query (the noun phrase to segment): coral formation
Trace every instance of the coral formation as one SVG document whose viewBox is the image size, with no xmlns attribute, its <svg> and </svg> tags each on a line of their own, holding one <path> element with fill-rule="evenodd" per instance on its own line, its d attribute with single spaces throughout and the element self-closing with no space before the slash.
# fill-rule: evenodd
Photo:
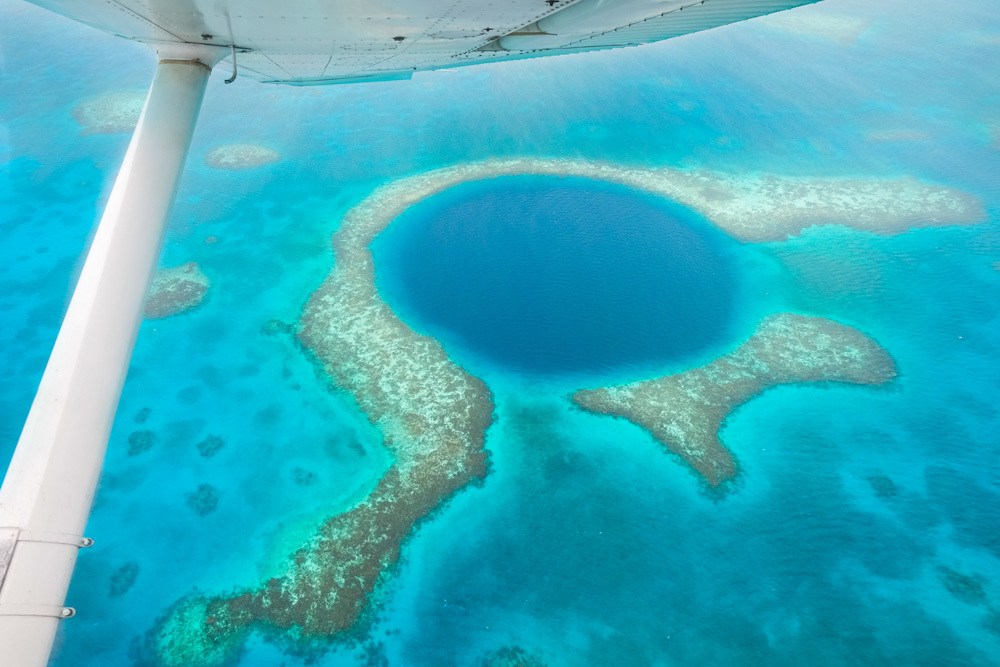
<svg viewBox="0 0 1000 667">
<path fill-rule="evenodd" d="M 220 451 L 224 448 L 225 444 L 224 440 L 218 436 L 208 435 L 206 438 L 199 442 L 196 446 L 201 456 L 208 458 L 215 456 Z"/>
<path fill-rule="evenodd" d="M 204 156 L 207 165 L 214 168 L 234 170 L 249 169 L 277 162 L 281 159 L 281 155 L 273 149 L 264 146 L 253 144 L 228 144 L 213 148 Z"/>
<path fill-rule="evenodd" d="M 720 440 L 718 434 L 723 422 L 733 410 L 769 388 L 780 384 L 831 381 L 873 385 L 888 382 L 897 374 L 893 360 L 876 342 L 853 328 L 827 319 L 791 314 L 778 314 L 766 318 L 751 337 L 737 349 L 705 366 L 669 376 L 622 386 L 578 391 L 573 396 L 574 402 L 584 410 L 625 418 L 648 430 L 660 443 L 679 456 L 712 487 L 717 487 L 736 476 L 737 467 L 733 456 Z"/>
<path fill-rule="evenodd" d="M 963 574 L 946 566 L 937 566 L 938 575 L 948 592 L 957 599 L 971 605 L 980 605 L 985 603 L 987 598 L 984 586 L 984 579 L 980 576 L 972 576 Z"/>
<path fill-rule="evenodd" d="M 990 609 L 987 613 L 982 624 L 983 628 L 992 634 L 1000 637 L 1000 610 L 994 609 Z"/>
<path fill-rule="evenodd" d="M 165 318 L 191 309 L 201 304 L 209 288 L 209 281 L 196 262 L 189 262 L 181 266 L 163 269 L 157 272 L 153 278 L 145 306 L 145 316 L 152 319 Z"/>
<path fill-rule="evenodd" d="M 880 234 L 894 234 L 916 227 L 977 223 L 985 220 L 985 210 L 977 197 L 960 191 L 907 178 L 814 178 L 761 174 L 730 174 L 716 171 L 622 166 L 613 164 L 565 159 L 522 158 L 488 160 L 447 167 L 404 178 L 378 188 L 354 210 L 392 205 L 396 215 L 421 200 L 463 182 L 502 176 L 527 174 L 582 177 L 610 181 L 674 200 L 695 210 L 731 236 L 746 242 L 781 241 L 813 225 L 835 224 Z M 334 243 L 362 249 L 385 225 L 383 219 L 373 219 L 340 232 Z"/>
<path fill-rule="evenodd" d="M 81 126 L 84 134 L 107 134 L 132 132 L 138 122 L 147 94 L 143 91 L 134 90 L 132 91 L 116 91 L 83 101 L 73 111 L 73 116 Z"/>
<path fill-rule="evenodd" d="M 519 646 L 508 646 L 501 648 L 485 657 L 481 662 L 481 667 L 545 667 L 546 663 Z"/>
<path fill-rule="evenodd" d="M 356 506 L 323 522 L 315 536 L 291 556 L 284 570 L 255 589 L 217 598 L 196 597 L 183 601 L 150 633 L 149 648 L 163 665 L 181 665 L 201 649 L 223 662 L 239 652 L 243 638 L 254 626 L 290 631 L 301 640 L 345 632 L 359 620 L 382 574 L 399 560 L 401 544 L 419 520 L 440 506 L 451 494 L 486 475 L 485 430 L 492 421 L 493 399 L 485 385 L 451 362 L 438 342 L 411 330 L 379 299 L 369 245 L 375 236 L 407 207 L 427 195 L 421 187 L 406 194 L 407 186 L 392 185 L 382 188 L 348 212 L 333 241 L 337 259 L 333 272 L 310 298 L 302 317 L 298 339 L 339 387 L 347 389 L 380 432 L 395 461 L 369 496 Z M 281 331 L 273 324 L 264 331 Z"/>
<path fill-rule="evenodd" d="M 185 495 L 186 504 L 199 516 L 206 516 L 216 510 L 219 500 L 219 494 L 216 488 L 209 484 L 202 484 L 199 485 L 195 491 Z"/>
<path fill-rule="evenodd" d="M 149 450 L 156 444 L 156 436 L 152 431 L 146 430 L 139 430 L 130 434 L 128 438 L 128 456 L 136 456 Z"/>
<path fill-rule="evenodd" d="M 890 499 L 895 497 L 898 493 L 898 488 L 891 478 L 883 475 L 868 476 L 868 480 L 876 496 L 882 499 Z"/>
<path fill-rule="evenodd" d="M 109 584 L 109 595 L 112 597 L 117 597 L 125 594 L 133 587 L 137 579 L 140 567 L 137 561 L 129 561 L 118 568 L 112 573 Z"/>
<path fill-rule="evenodd" d="M 142 424 L 147 421 L 152 411 L 150 407 L 144 407 L 137 412 L 134 417 L 134 422 L 138 424 Z"/>
<path fill-rule="evenodd" d="M 317 482 L 317 477 L 315 473 L 300 467 L 295 467 L 292 471 L 292 479 L 295 484 L 301 486 L 309 486 Z"/>
</svg>

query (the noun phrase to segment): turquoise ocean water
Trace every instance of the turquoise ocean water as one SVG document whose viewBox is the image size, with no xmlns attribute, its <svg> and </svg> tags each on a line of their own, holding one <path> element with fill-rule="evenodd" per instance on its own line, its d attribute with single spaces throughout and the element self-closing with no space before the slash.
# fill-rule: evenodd
<svg viewBox="0 0 1000 667">
<path fill-rule="evenodd" d="M 732 282 L 730 306 L 700 301 L 692 306 L 724 318 L 726 335 L 680 358 L 665 349 L 637 360 L 611 360 L 567 335 L 571 372 L 550 374 L 506 351 L 447 333 L 404 283 L 429 218 L 412 210 L 414 234 L 391 229 L 375 250 L 379 289 L 413 328 L 439 334 L 450 353 L 489 383 L 498 407 L 486 440 L 492 467 L 484 484 L 461 491 L 409 538 L 400 564 L 378 593 L 373 621 L 310 659 L 317 665 L 465 666 L 504 646 L 521 646 L 549 665 L 1000 665 L 1000 267 L 1000 74 L 1000 13 L 993 2 L 831 0 L 798 12 L 814 17 L 793 31 L 780 21 L 757 20 L 642 48 L 417 75 L 412 81 L 318 89 L 267 87 L 242 78 L 232 87 L 213 76 L 167 237 L 162 265 L 197 261 L 213 284 L 198 310 L 143 324 L 88 531 L 97 545 L 81 554 L 68 602 L 79 610 L 60 632 L 54 665 L 130 665 L 143 658 L 133 648 L 169 607 L 194 590 L 213 595 L 260 582 L 325 518 L 361 501 L 390 463 L 378 434 L 344 392 L 332 391 L 291 339 L 264 325 L 271 320 L 294 323 L 333 263 L 330 239 L 346 210 L 382 183 L 441 166 L 496 156 L 579 157 L 623 164 L 810 176 L 913 177 L 969 192 L 983 201 L 988 218 L 983 224 L 917 230 L 886 237 L 835 227 L 816 227 L 788 241 L 750 245 L 723 240 Z M 111 91 L 145 88 L 155 64 L 142 47 L 94 32 L 14 0 L 0 0 L 0 462 L 12 453 L 92 230 L 128 142 L 128 134 L 84 135 L 71 112 L 81 101 Z M 719 498 L 635 425 L 577 411 L 566 397 L 574 388 L 671 372 L 709 360 L 748 335 L 762 316 L 783 310 L 830 317 L 870 333 L 895 357 L 901 375 L 890 387 L 792 386 L 774 389 L 733 413 L 721 433 L 743 467 L 736 485 Z M 640 274 L 661 269 L 635 260 L 624 267 L 610 301 L 592 298 L 585 280 L 568 281 L 565 301 L 526 299 L 570 322 L 596 312 L 639 312 L 650 293 Z M 203 158 L 213 146 L 257 142 L 282 153 L 279 163 L 239 172 L 212 169 Z M 447 275 L 472 308 L 510 308 L 512 285 L 498 265 L 482 303 L 454 265 Z M 300 666 L 308 660 L 254 637 L 239 664 Z M 548 234 L 535 239 L 574 269 L 579 235 Z M 490 237 L 493 261 L 509 254 L 512 273 L 531 264 L 501 237 Z M 218 493 L 214 510 L 200 516 L 188 501 L 203 484 Z M 202 456 L 197 445 L 213 435 L 225 443 L 213 457 Z M 129 437 L 153 439 L 150 450 L 129 457 Z M 609 241 L 625 250 L 644 240 L 623 233 Z M 521 330 L 501 313 L 490 313 L 516 334 Z M 560 330 L 550 330 L 548 343 L 557 353 Z M 529 186 L 506 183 L 527 198 Z"/>
</svg>

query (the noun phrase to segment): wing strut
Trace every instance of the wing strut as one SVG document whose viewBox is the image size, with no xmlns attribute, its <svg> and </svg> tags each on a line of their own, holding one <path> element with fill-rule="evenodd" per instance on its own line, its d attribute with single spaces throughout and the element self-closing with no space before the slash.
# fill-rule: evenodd
<svg viewBox="0 0 1000 667">
<path fill-rule="evenodd" d="M 27 667 L 46 666 L 59 621 L 76 613 L 64 604 L 78 549 L 93 543 L 83 535 L 143 310 L 144 300 L 158 259 L 161 243 L 212 66 L 227 55 L 227 49 L 178 44 L 158 50 L 159 60 L 144 107 L 113 188 L 0 491 L 0 653 L 2 664 Z"/>
</svg>

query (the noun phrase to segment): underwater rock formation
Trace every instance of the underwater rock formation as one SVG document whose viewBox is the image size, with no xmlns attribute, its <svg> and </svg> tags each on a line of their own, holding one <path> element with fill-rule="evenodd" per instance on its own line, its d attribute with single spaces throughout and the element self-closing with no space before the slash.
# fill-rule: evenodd
<svg viewBox="0 0 1000 667">
<path fill-rule="evenodd" d="M 145 102 L 146 95 L 145 91 L 115 91 L 84 101 L 73 110 L 73 116 L 81 126 L 84 134 L 100 134 L 129 133 L 134 130 Z"/>
<path fill-rule="evenodd" d="M 884 500 L 887 500 L 896 497 L 898 493 L 898 488 L 891 478 L 883 475 L 868 476 L 868 480 L 876 496 Z"/>
<path fill-rule="evenodd" d="M 146 430 L 139 430 L 130 434 L 128 438 L 128 456 L 136 456 L 149 450 L 156 444 L 156 436 L 152 431 Z"/>
<path fill-rule="evenodd" d="M 664 446 L 679 456 L 711 486 L 716 487 L 733 478 L 737 471 L 736 460 L 717 436 L 722 424 L 733 410 L 771 387 L 782 384 L 831 381 L 873 385 L 886 383 L 896 375 L 895 365 L 890 355 L 872 339 L 852 328 L 828 319 L 791 314 L 778 314 L 766 318 L 751 337 L 737 349 L 705 366 L 669 376 L 622 386 L 578 391 L 572 398 L 579 407 L 592 412 L 624 418 L 646 429 Z"/>
<path fill-rule="evenodd" d="M 209 484 L 203 484 L 199 485 L 195 491 L 186 495 L 185 498 L 187 505 L 199 516 L 203 517 L 215 511 L 218 505 L 219 499 L 219 494 L 216 488 Z"/>
<path fill-rule="evenodd" d="M 205 160 L 207 165 L 213 168 L 235 170 L 249 169 L 277 162 L 281 159 L 281 155 L 273 149 L 264 146 L 253 144 L 228 144 L 213 148 L 206 155 Z"/>
<path fill-rule="evenodd" d="M 951 595 L 957 599 L 967 604 L 974 605 L 984 604 L 987 600 L 983 577 L 978 575 L 967 575 L 945 566 L 938 566 L 937 569 L 940 580 Z"/>
<path fill-rule="evenodd" d="M 194 308 L 202 302 L 211 284 L 196 262 L 189 262 L 183 265 L 159 270 L 154 276 L 145 305 L 145 317 L 152 319 L 165 318 Z"/>
<path fill-rule="evenodd" d="M 481 663 L 481 667 L 546 667 L 546 663 L 519 646 L 508 646 L 501 648 L 485 657 Z"/>
<path fill-rule="evenodd" d="M 220 451 L 224 448 L 225 444 L 224 440 L 218 436 L 208 435 L 206 438 L 199 442 L 196 446 L 199 452 L 200 456 L 208 458 L 215 456 Z"/>
<path fill-rule="evenodd" d="M 292 471 L 292 479 L 295 484 L 299 486 L 310 486 L 316 483 L 318 479 L 316 474 L 313 472 L 301 467 L 295 467 Z"/>
<path fill-rule="evenodd" d="M 109 584 L 109 595 L 112 597 L 117 597 L 125 594 L 133 587 L 137 579 L 140 567 L 137 561 L 129 561 L 118 568 L 112 573 Z"/>
</svg>

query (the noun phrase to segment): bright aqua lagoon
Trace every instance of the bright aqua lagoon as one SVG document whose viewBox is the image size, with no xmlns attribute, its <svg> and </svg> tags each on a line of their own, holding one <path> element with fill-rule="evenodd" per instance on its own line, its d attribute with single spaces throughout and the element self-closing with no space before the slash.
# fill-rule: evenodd
<svg viewBox="0 0 1000 667">
<path fill-rule="evenodd" d="M 453 187 L 403 213 L 376 242 L 374 269 L 381 295 L 413 329 L 441 338 L 451 357 L 487 382 L 496 408 L 484 442 L 490 458 L 486 478 L 459 491 L 414 530 L 355 633 L 302 648 L 281 635 L 255 630 L 234 663 L 243 666 L 477 666 L 502 647 L 518 646 L 546 665 L 1000 665 L 1000 417 L 995 398 L 1000 390 L 1000 78 L 988 64 L 1000 61 L 1000 16 L 991 0 L 964 3 L 832 0 L 798 11 L 800 21 L 757 20 L 644 48 L 419 75 L 411 81 L 324 89 L 277 88 L 213 77 L 164 249 L 163 266 L 196 262 L 212 282 L 205 303 L 188 313 L 143 323 L 88 531 L 97 545 L 81 553 L 69 600 L 79 614 L 62 625 L 55 666 L 156 664 L 145 639 L 181 600 L 251 588 L 273 575 L 324 519 L 362 503 L 392 463 L 380 431 L 289 334 L 336 261 L 330 241 L 349 211 L 380 186 L 440 167 L 493 158 L 531 157 L 797 178 L 911 178 L 970 194 L 986 212 L 977 223 L 913 229 L 889 236 L 822 224 L 789 239 L 745 244 L 703 228 L 704 218 L 606 183 L 514 177 Z M 145 89 L 154 65 L 142 47 L 106 37 L 13 0 L 0 2 L 0 459 L 10 458 L 84 251 L 128 142 L 128 133 L 86 134 L 72 113 L 81 103 L 109 92 Z M 861 330 L 893 355 L 900 375 L 887 386 L 787 385 L 769 391 L 731 413 L 720 434 L 740 464 L 739 477 L 718 495 L 642 429 L 624 420 L 582 412 L 567 397 L 576 389 L 673 373 L 707 362 L 745 340 L 762 317 L 782 311 L 829 318 Z M 580 282 L 602 275 L 615 289 L 606 302 L 582 297 L 557 303 L 556 276 L 523 250 L 531 240 Z M 281 153 L 280 162 L 244 171 L 215 170 L 204 157 L 219 144 L 263 144 Z M 689 281 L 699 270 L 718 280 L 693 303 L 657 311 L 665 280 Z M 542 218 L 534 228 L 512 218 L 508 236 L 477 214 L 490 199 L 523 204 Z M 650 332 L 681 309 L 706 315 L 697 340 L 665 341 Z M 673 239 L 692 230 L 704 253 L 679 254 Z M 638 343 L 636 349 L 600 340 L 602 330 Z M 551 189 L 585 190 L 554 207 Z M 461 249 L 479 242 L 478 271 Z M 589 313 L 616 313 L 605 330 Z M 522 315 L 529 306 L 545 311 L 545 321 Z M 578 324 L 587 336 L 559 338 Z M 414 286 L 412 274 L 441 282 Z"/>
</svg>

